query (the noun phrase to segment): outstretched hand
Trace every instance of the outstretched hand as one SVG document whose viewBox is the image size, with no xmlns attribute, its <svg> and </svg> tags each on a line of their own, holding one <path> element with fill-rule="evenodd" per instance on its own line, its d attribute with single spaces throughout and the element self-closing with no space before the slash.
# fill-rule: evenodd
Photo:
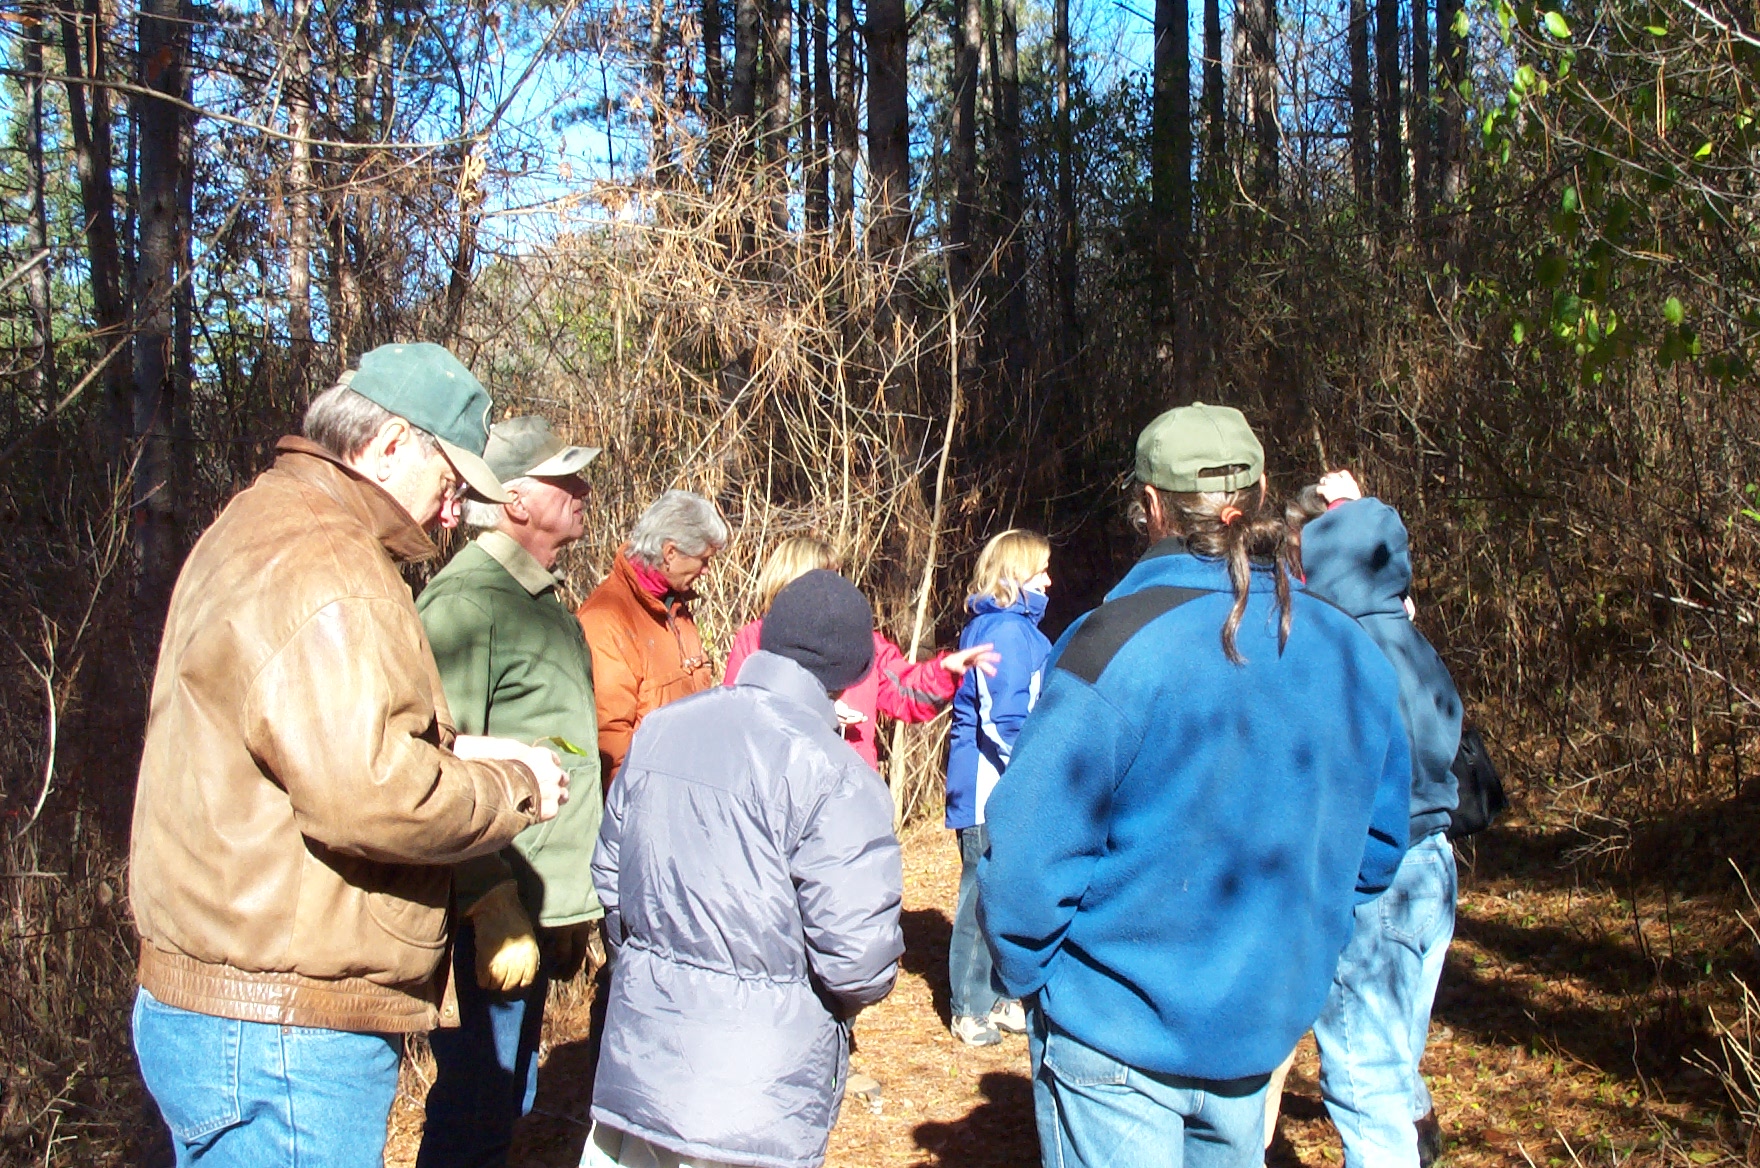
<svg viewBox="0 0 1760 1168">
<path fill-rule="evenodd" d="M 970 667 L 976 666 L 987 676 L 995 676 L 997 663 L 1001 660 L 999 653 L 994 652 L 992 643 L 985 643 L 945 655 L 941 660 L 941 666 L 956 678 L 962 678 Z"/>
<path fill-rule="evenodd" d="M 1317 485 L 1320 495 L 1329 506 L 1338 502 L 1361 499 L 1364 495 L 1361 488 L 1351 471 L 1347 470 L 1331 471 L 1321 477 Z"/>
</svg>

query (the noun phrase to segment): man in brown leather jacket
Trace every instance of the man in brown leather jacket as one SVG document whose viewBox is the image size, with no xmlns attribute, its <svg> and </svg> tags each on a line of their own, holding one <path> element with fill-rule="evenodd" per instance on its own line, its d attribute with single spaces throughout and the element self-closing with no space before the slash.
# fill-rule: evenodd
<svg viewBox="0 0 1760 1168">
<path fill-rule="evenodd" d="M 500 849 L 527 825 L 553 816 L 567 784 L 551 752 L 504 739 L 455 737 L 434 660 L 398 565 L 436 554 L 425 528 L 456 522 L 458 481 L 487 500 L 506 499 L 482 458 L 490 399 L 476 379 L 442 347 L 424 344 L 381 346 L 308 408 L 302 437 L 281 438 L 275 464 L 233 500 L 190 552 L 171 599 L 152 694 L 134 815 L 130 893 L 141 944 L 134 1036 L 145 1080 L 171 1130 L 180 1165 L 380 1165 L 403 1036 L 442 1022 L 451 864 Z"/>
</svg>

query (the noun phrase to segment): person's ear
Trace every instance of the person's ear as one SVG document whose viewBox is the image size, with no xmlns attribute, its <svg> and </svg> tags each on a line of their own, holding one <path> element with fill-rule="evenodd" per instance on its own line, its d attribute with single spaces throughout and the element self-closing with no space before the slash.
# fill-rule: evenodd
<svg viewBox="0 0 1760 1168">
<path fill-rule="evenodd" d="M 1165 529 L 1165 514 L 1161 497 L 1157 488 L 1151 485 L 1144 485 L 1144 499 L 1145 513 L 1151 532 L 1159 532 Z"/>
<path fill-rule="evenodd" d="M 530 520 L 530 514 L 525 505 L 523 491 L 520 487 L 504 485 L 504 491 L 509 497 L 508 501 L 504 506 L 506 513 L 517 521 L 526 522 Z"/>
<path fill-rule="evenodd" d="M 390 480 L 396 469 L 396 459 L 402 452 L 403 447 L 413 436 L 402 419 L 391 417 L 384 422 L 369 444 L 367 452 L 367 458 L 374 471 L 375 477 L 382 483 Z"/>
</svg>

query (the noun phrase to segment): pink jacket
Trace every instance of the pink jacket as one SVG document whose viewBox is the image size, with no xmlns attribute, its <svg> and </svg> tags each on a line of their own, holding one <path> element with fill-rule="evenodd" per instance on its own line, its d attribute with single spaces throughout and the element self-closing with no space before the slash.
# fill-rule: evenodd
<svg viewBox="0 0 1760 1168">
<path fill-rule="evenodd" d="M 896 645 L 876 630 L 874 634 L 875 665 L 866 677 L 842 694 L 842 702 L 867 716 L 865 721 L 844 727 L 844 737 L 870 765 L 877 767 L 876 714 L 881 713 L 908 722 L 929 721 L 950 702 L 959 681 L 940 665 L 943 653 L 913 665 Z M 723 685 L 733 686 L 744 659 L 759 649 L 762 619 L 750 622 L 739 631 L 728 654 Z"/>
</svg>

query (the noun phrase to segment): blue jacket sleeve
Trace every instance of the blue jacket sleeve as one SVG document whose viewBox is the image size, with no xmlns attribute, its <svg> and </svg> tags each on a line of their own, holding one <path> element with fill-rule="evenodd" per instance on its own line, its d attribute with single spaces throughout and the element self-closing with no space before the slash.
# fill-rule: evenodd
<svg viewBox="0 0 1760 1168">
<path fill-rule="evenodd" d="M 991 642 L 999 656 L 994 678 L 976 669 L 970 671 L 975 681 L 979 733 L 989 742 L 1001 769 L 1009 764 L 1013 748 L 1036 698 L 1034 675 L 1042 667 L 1041 652 L 1021 620 L 1004 618 L 988 622 L 972 643 Z"/>
<path fill-rule="evenodd" d="M 990 848 L 978 867 L 980 919 L 1001 982 L 1012 997 L 1028 996 L 1043 986 L 1106 845 L 1114 790 L 1135 756 L 1142 734 L 1087 682 L 1064 672 L 1051 672 L 1038 705 L 1017 740 L 1009 768 L 991 795 L 985 816 Z"/>
<path fill-rule="evenodd" d="M 1411 801 L 1412 769 L 1410 747 L 1401 719 L 1392 720 L 1390 739 L 1376 795 L 1356 889 L 1358 904 L 1379 895 L 1390 886 L 1408 847 Z"/>
</svg>

